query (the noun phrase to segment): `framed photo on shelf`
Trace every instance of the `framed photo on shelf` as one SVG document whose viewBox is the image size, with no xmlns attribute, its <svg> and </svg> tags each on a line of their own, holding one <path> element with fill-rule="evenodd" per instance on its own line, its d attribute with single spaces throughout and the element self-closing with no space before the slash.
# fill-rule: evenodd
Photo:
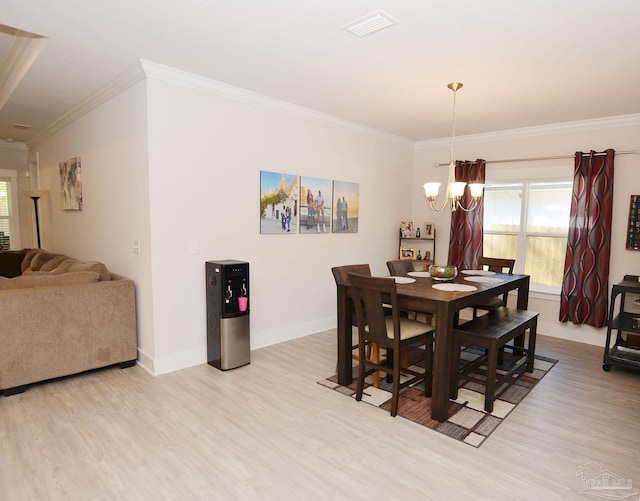
<svg viewBox="0 0 640 501">
<path fill-rule="evenodd" d="M 414 223 L 409 221 L 401 221 L 400 224 L 401 237 L 406 238 L 410 238 L 415 237 L 415 230 Z"/>
<path fill-rule="evenodd" d="M 406 247 L 401 247 L 400 250 L 400 259 L 412 260 L 415 259 L 415 250 L 414 248 Z"/>
<path fill-rule="evenodd" d="M 428 222 L 424 223 L 424 232 L 422 236 L 423 238 L 430 239 L 434 239 L 435 237 L 435 224 L 431 222 Z"/>
</svg>

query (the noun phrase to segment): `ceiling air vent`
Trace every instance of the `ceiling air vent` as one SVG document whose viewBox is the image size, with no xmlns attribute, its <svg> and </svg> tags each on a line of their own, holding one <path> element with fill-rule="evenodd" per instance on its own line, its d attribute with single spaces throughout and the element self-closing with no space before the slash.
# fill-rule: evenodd
<svg viewBox="0 0 640 501">
<path fill-rule="evenodd" d="M 345 26 L 342 28 L 357 36 L 362 37 L 385 28 L 398 24 L 398 21 L 383 11 L 379 10 Z"/>
</svg>

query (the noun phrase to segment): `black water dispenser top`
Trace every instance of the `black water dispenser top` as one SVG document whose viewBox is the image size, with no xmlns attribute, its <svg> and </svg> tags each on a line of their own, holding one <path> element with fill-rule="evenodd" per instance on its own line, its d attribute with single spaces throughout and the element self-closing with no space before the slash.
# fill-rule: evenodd
<svg viewBox="0 0 640 501">
<path fill-rule="evenodd" d="M 249 311 L 249 262 L 231 260 L 207 261 L 207 278 L 209 289 L 208 297 L 215 312 L 222 317 L 231 317 L 247 315 Z"/>
<path fill-rule="evenodd" d="M 224 298 L 222 316 L 234 316 L 248 313 L 248 290 L 249 286 L 248 281 L 248 267 L 241 264 L 228 266 L 223 276 Z M 242 302 L 246 302 L 243 306 Z"/>
</svg>

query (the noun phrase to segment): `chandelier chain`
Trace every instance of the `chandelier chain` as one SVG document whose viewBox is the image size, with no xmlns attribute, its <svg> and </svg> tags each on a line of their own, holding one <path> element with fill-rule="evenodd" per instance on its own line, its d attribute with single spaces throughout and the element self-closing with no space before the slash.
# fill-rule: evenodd
<svg viewBox="0 0 640 501">
<path fill-rule="evenodd" d="M 454 173 L 455 165 L 454 146 L 455 138 L 456 110 L 457 84 L 451 84 L 451 89 L 452 87 L 454 97 L 453 98 L 452 121 L 451 134 L 450 151 L 449 174 L 449 183 L 455 182 L 455 171 Z"/>
</svg>

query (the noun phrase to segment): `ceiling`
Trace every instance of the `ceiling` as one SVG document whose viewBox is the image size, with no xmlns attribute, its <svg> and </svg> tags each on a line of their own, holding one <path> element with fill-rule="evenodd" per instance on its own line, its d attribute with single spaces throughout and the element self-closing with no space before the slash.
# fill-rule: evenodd
<svg viewBox="0 0 640 501">
<path fill-rule="evenodd" d="M 453 93 L 446 86 L 454 80 L 465 83 L 457 95 L 456 134 L 464 135 L 640 113 L 640 2 L 636 0 L 455 0 L 108 0 L 1 0 L 0 11 L 0 54 L 6 54 L 0 66 L 0 113 L 0 138 L 24 143 L 142 59 L 263 94 L 411 140 L 441 139 L 450 135 Z M 46 37 L 32 42 L 22 78 L 10 86 L 10 76 L 16 65 L 9 52 L 16 33 L 7 27 Z M 398 24 L 358 39 L 342 27 L 380 9 L 397 20 Z M 14 128 L 13 123 L 32 125 L 26 130 Z"/>
</svg>

